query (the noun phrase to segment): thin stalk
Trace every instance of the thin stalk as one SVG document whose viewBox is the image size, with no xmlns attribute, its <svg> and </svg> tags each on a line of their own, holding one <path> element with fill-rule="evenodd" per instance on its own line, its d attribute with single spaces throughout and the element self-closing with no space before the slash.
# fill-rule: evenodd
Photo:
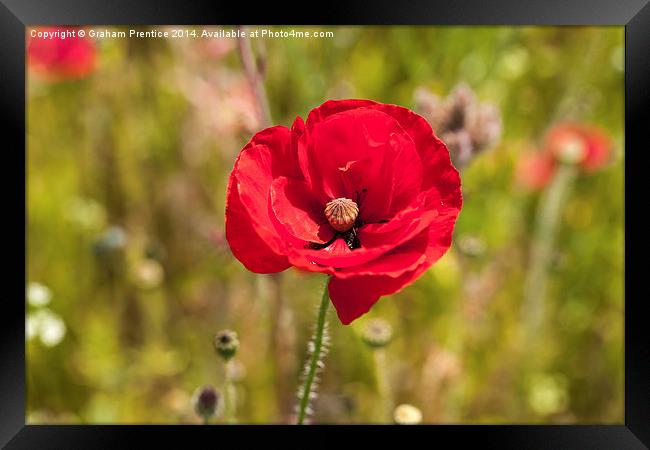
<svg viewBox="0 0 650 450">
<path fill-rule="evenodd" d="M 276 407 L 283 424 L 292 413 L 294 388 L 292 378 L 295 373 L 297 362 L 295 356 L 295 330 L 293 324 L 293 314 L 291 309 L 287 307 L 285 298 L 282 292 L 282 280 L 281 273 L 270 275 L 270 280 L 271 310 L 272 316 L 270 333 L 274 362 L 276 397 Z"/>
<path fill-rule="evenodd" d="M 257 102 L 260 121 L 263 127 L 267 127 L 271 126 L 271 117 L 267 94 L 264 85 L 263 77 L 258 68 L 251 46 L 250 39 L 240 37 L 238 40 L 238 49 L 241 62 L 254 95 Z M 238 27 L 242 30 L 245 31 L 245 27 Z"/>
<path fill-rule="evenodd" d="M 226 423 L 232 424 L 236 422 L 236 392 L 232 377 L 233 368 L 232 366 L 233 362 L 232 358 L 225 363 L 224 390 L 224 416 Z"/>
<path fill-rule="evenodd" d="M 294 358 L 295 334 L 292 325 L 292 312 L 287 306 L 282 295 L 282 273 L 277 273 L 270 276 L 272 287 L 273 322 L 271 328 L 271 340 L 274 352 L 276 385 L 277 409 L 281 417 L 285 416 L 288 412 L 290 406 L 286 402 L 289 387 L 287 382 L 290 378 L 290 374 L 294 372 L 296 362 Z M 239 37 L 238 42 L 238 50 L 240 60 L 250 87 L 255 99 L 261 127 L 270 127 L 273 123 L 264 82 L 264 74 L 257 62 L 249 38 Z M 240 26 L 239 30 L 246 31 L 246 27 Z"/>
<path fill-rule="evenodd" d="M 544 303 L 548 282 L 548 269 L 553 253 L 561 208 L 564 198 L 570 187 L 575 175 L 575 167 L 568 165 L 561 165 L 551 184 L 540 199 L 530 255 L 529 266 L 524 286 L 524 295 L 522 309 L 522 320 L 528 337 L 536 336 L 544 319 L 545 309 Z"/>
<path fill-rule="evenodd" d="M 324 344 L 326 341 L 325 331 L 327 327 L 327 312 L 330 301 L 327 286 L 328 279 L 325 284 L 324 290 L 318 312 L 316 327 L 314 334 L 309 344 L 309 349 L 311 353 L 311 357 L 306 368 L 304 381 L 299 390 L 299 407 L 297 421 L 299 425 L 303 424 L 305 419 L 310 401 L 314 394 L 313 388 L 319 366 L 322 366 L 322 356 L 324 349 Z"/>
<path fill-rule="evenodd" d="M 389 382 L 387 374 L 386 354 L 385 349 L 381 348 L 373 349 L 373 355 L 378 393 L 380 398 L 381 406 L 382 421 L 386 421 L 392 424 L 392 408 L 393 408 Z"/>
</svg>

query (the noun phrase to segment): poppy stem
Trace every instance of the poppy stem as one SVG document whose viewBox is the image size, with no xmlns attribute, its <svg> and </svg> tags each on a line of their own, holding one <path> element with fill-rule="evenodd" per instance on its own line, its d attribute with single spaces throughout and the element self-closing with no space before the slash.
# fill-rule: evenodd
<svg viewBox="0 0 650 450">
<path fill-rule="evenodd" d="M 236 416 L 235 412 L 236 408 L 236 390 L 232 378 L 233 366 L 232 368 L 233 361 L 232 359 L 225 362 L 224 368 L 225 372 L 224 377 L 224 416 L 226 423 L 231 424 L 236 422 Z"/>
<path fill-rule="evenodd" d="M 376 380 L 378 393 L 380 398 L 381 406 L 381 421 L 383 422 L 392 423 L 392 402 L 387 373 L 386 354 L 384 348 L 376 348 L 373 352 L 373 356 L 375 367 Z"/>
<path fill-rule="evenodd" d="M 524 286 L 524 294 L 522 308 L 522 321 L 527 339 L 538 335 L 539 328 L 544 320 L 544 303 L 548 279 L 548 269 L 552 258 L 561 208 L 575 174 L 575 167 L 568 165 L 561 165 L 552 182 L 541 198 L 537 213 L 528 269 Z"/>
<path fill-rule="evenodd" d="M 308 412 L 310 401 L 316 396 L 315 387 L 316 376 L 318 371 L 323 368 L 322 358 L 326 350 L 328 341 L 327 328 L 327 312 L 330 301 L 327 287 L 329 280 L 329 276 L 325 284 L 321 302 L 319 307 L 315 332 L 310 341 L 308 347 L 311 357 L 305 366 L 305 370 L 303 383 L 299 389 L 299 405 L 297 421 L 297 425 L 302 425 Z"/>
</svg>

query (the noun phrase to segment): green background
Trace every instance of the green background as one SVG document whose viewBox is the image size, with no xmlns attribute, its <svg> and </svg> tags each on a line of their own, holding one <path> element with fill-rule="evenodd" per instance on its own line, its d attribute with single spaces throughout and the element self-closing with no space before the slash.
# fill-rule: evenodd
<svg viewBox="0 0 650 450">
<path fill-rule="evenodd" d="M 500 107 L 504 130 L 498 146 L 479 155 L 462 173 L 464 204 L 449 253 L 410 287 L 381 300 L 367 315 L 344 327 L 330 310 L 331 345 L 316 407 L 316 422 L 377 422 L 378 399 L 372 354 L 359 337 L 367 318 L 382 317 L 392 324 L 395 339 L 387 348 L 387 372 L 395 404 L 410 403 L 421 409 L 426 423 L 623 423 L 623 27 L 333 27 L 334 37 L 318 39 L 261 39 L 252 43 L 266 68 L 266 86 L 274 123 L 285 125 L 330 98 L 365 98 L 412 108 L 418 86 L 445 97 L 460 81 L 470 84 L 480 100 Z M 190 398 L 197 387 L 209 383 L 221 389 L 224 368 L 211 347 L 213 333 L 226 327 L 239 332 L 237 411 L 239 422 L 267 423 L 287 420 L 278 412 L 291 406 L 324 277 L 287 270 L 278 284 L 271 276 L 249 273 L 231 254 L 223 236 L 225 188 L 236 154 L 259 128 L 233 40 L 99 39 L 97 70 L 84 80 L 48 83 L 31 73 L 28 78 L 27 185 L 27 281 L 41 283 L 51 290 L 51 302 L 45 306 L 25 305 L 31 321 L 44 311 L 63 322 L 66 332 L 59 343 L 45 342 L 37 335 L 26 341 L 29 423 L 196 423 Z M 613 162 L 598 173 L 578 176 L 561 210 L 542 331 L 532 345 L 522 340 L 521 297 L 539 194 L 522 189 L 514 180 L 517 157 L 538 145 L 551 123 L 571 117 L 603 127 L 616 143 Z M 274 342 L 271 336 L 278 320 L 275 288 L 280 287 L 287 322 Z M 274 351 L 278 339 L 287 351 Z M 280 365 L 290 376 L 277 376 Z"/>
</svg>

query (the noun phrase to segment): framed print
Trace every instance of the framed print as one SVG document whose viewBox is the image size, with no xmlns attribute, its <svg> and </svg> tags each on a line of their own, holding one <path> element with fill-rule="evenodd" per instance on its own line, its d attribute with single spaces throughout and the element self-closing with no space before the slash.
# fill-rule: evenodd
<svg viewBox="0 0 650 450">
<path fill-rule="evenodd" d="M 170 2 L 4 1 L 0 8 L 3 112 L 8 160 L 6 176 L 8 241 L 24 232 L 24 266 L 7 261 L 9 294 L 3 324 L 0 441 L 7 448 L 115 448 L 142 438 L 175 447 L 200 439 L 216 443 L 231 439 L 246 448 L 265 434 L 292 447 L 340 442 L 339 434 L 407 438 L 500 448 L 647 448 L 650 432 L 648 353 L 641 254 L 647 243 L 643 207 L 649 61 L 650 6 L 643 1 L 481 3 L 467 0 L 441 6 L 430 2 L 332 4 L 315 18 L 295 7 Z M 24 290 L 24 303 L 17 302 L 13 287 Z"/>
</svg>

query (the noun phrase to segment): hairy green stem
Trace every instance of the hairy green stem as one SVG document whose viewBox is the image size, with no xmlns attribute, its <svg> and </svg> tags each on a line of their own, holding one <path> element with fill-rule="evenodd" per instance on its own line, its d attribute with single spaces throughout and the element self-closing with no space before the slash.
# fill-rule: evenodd
<svg viewBox="0 0 650 450">
<path fill-rule="evenodd" d="M 328 307 L 330 302 L 327 287 L 328 279 L 325 285 L 318 313 L 316 329 L 310 343 L 309 348 L 311 355 L 303 383 L 300 388 L 299 393 L 299 407 L 297 421 L 299 425 L 303 424 L 305 419 L 310 400 L 312 396 L 312 389 L 316 376 L 317 371 L 321 362 L 321 355 L 323 351 L 324 338 L 324 334 L 327 324 L 327 315 Z"/>
<path fill-rule="evenodd" d="M 568 165 L 561 165 L 551 184 L 541 198 L 537 214 L 528 270 L 524 286 L 524 294 L 522 308 L 522 319 L 527 337 L 536 336 L 543 321 L 545 312 L 544 303 L 548 279 L 548 269 L 553 253 L 558 222 L 562 204 L 575 175 L 575 167 Z"/>
</svg>

